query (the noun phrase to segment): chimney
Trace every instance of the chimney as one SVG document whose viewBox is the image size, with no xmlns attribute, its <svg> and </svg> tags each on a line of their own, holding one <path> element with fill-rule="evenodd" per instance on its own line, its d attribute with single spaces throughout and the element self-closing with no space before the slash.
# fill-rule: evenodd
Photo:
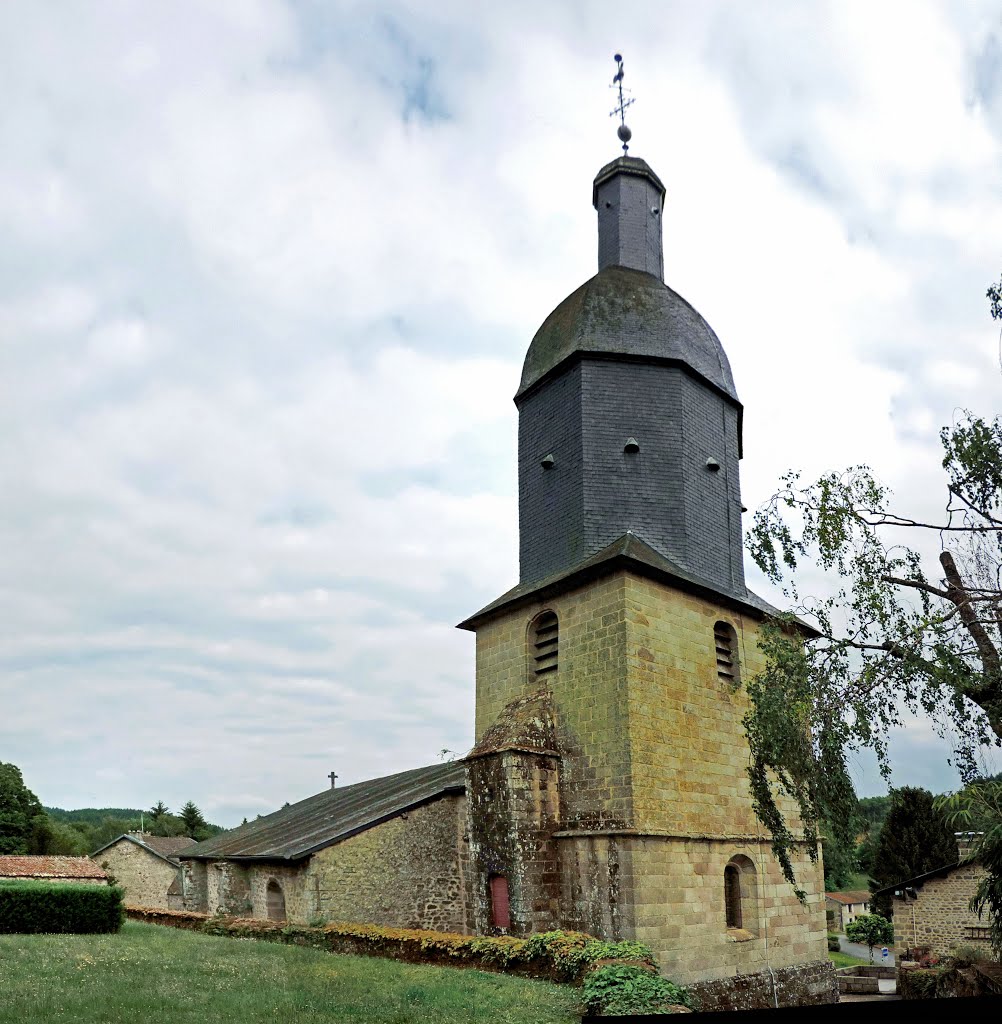
<svg viewBox="0 0 1002 1024">
<path fill-rule="evenodd" d="M 598 213 L 598 262 L 600 271 L 609 266 L 620 266 L 646 272 L 663 281 L 662 214 L 666 192 L 663 184 L 644 160 L 625 156 L 616 159 L 600 170 L 593 183 L 593 203 Z"/>
<path fill-rule="evenodd" d="M 968 831 L 954 833 L 957 842 L 959 859 L 962 862 L 968 858 L 976 844 L 984 834 L 983 832 Z"/>
</svg>

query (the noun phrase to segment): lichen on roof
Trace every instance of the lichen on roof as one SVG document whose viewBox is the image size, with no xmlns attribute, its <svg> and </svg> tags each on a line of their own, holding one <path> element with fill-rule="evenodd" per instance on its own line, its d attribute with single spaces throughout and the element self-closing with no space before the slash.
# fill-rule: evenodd
<svg viewBox="0 0 1002 1024">
<path fill-rule="evenodd" d="M 556 751 L 556 736 L 554 724 L 551 696 L 547 690 L 540 690 L 530 694 L 521 696 L 505 706 L 495 722 L 490 726 L 467 756 L 469 759 L 510 750 L 533 753 L 552 754 Z"/>
<path fill-rule="evenodd" d="M 737 403 L 738 399 L 727 357 L 714 331 L 693 306 L 652 274 L 619 266 L 609 266 L 584 283 L 554 309 L 536 333 L 526 355 L 516 401 L 561 364 L 576 354 L 645 359 L 669 360 L 683 365 Z"/>
<path fill-rule="evenodd" d="M 179 859 L 229 859 L 296 860 L 338 842 L 422 804 L 446 795 L 463 793 L 465 789 L 465 770 L 460 763 L 446 762 L 321 792 L 242 826 L 176 852 Z"/>
</svg>

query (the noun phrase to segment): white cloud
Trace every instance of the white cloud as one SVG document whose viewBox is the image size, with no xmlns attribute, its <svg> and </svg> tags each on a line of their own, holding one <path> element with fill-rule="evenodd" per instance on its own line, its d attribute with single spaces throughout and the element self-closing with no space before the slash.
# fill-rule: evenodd
<svg viewBox="0 0 1002 1024">
<path fill-rule="evenodd" d="M 432 761 L 441 748 L 463 749 L 472 735 L 472 638 L 451 625 L 513 584 L 517 573 L 514 392 L 524 349 L 547 312 L 595 269 L 591 176 L 616 154 L 607 5 L 350 4 L 235 2 L 210 5 L 63 4 L 59 17 L 37 4 L 7 4 L 0 15 L 0 126 L 11 145 L 0 174 L 0 222 L 8 242 L 0 291 L 0 581 L 3 685 L 18 697 L 0 729 L 5 751 L 48 804 L 198 803 L 228 824 L 321 788 L 333 766 L 345 782 Z M 958 406 L 993 409 L 998 341 L 983 308 L 1000 232 L 996 186 L 1002 112 L 971 89 L 991 18 L 930 5 L 635 4 L 617 18 L 634 104 L 634 147 L 665 179 L 667 280 L 702 311 L 728 348 L 746 413 L 745 504 L 757 504 L 789 465 L 814 471 L 867 460 L 893 483 L 903 502 L 938 502 L 936 431 Z"/>
</svg>

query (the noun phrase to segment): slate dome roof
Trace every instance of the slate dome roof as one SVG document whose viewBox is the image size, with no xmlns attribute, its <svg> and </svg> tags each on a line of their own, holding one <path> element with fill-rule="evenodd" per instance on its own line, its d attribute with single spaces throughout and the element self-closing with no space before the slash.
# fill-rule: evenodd
<svg viewBox="0 0 1002 1024">
<path fill-rule="evenodd" d="M 528 349 L 516 400 L 567 358 L 578 352 L 645 358 L 669 359 L 684 364 L 737 402 L 737 396 L 729 363 L 720 341 L 702 316 L 684 299 L 652 274 L 619 266 L 608 266 L 578 288 L 553 310 L 536 333 Z"/>
</svg>

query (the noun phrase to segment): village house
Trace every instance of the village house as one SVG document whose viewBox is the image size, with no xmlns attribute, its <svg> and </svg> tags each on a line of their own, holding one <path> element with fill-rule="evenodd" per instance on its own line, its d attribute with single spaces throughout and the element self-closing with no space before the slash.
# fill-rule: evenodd
<svg viewBox="0 0 1002 1024">
<path fill-rule="evenodd" d="M 858 916 L 869 913 L 869 902 L 871 898 L 870 892 L 863 890 L 840 892 L 829 892 L 825 894 L 826 907 L 832 917 L 831 924 L 834 931 L 844 934 L 847 926 Z"/>
<path fill-rule="evenodd" d="M 528 347 L 517 393 L 520 562 L 518 584 L 459 625 L 477 634 L 475 744 L 464 759 L 323 792 L 183 851 L 185 907 L 300 921 L 334 919 L 518 936 L 559 928 L 648 943 L 667 977 L 697 988 L 704 1010 L 836 1001 L 834 972 L 828 958 L 821 850 L 800 837 L 793 802 L 783 804 L 796 834 L 792 859 L 807 901 L 800 903 L 771 852 L 771 839 L 756 817 L 746 772 L 750 753 L 742 722 L 749 702 L 741 682 L 765 668 L 757 631 L 774 609 L 745 586 L 739 465 L 743 452 L 743 413 L 724 348 L 702 315 L 664 283 L 661 221 L 666 188 L 645 161 L 624 155 L 601 168 L 591 187 L 598 223 L 598 273 L 556 306 Z"/>
<path fill-rule="evenodd" d="M 183 909 L 180 861 L 176 858 L 177 853 L 196 843 L 190 837 L 163 837 L 141 832 L 128 832 L 113 840 L 90 855 L 92 860 L 109 872 L 124 891 L 124 902 L 131 906 L 160 909 Z"/>
<path fill-rule="evenodd" d="M 872 896 L 891 895 L 892 901 L 896 955 L 926 950 L 939 957 L 947 955 L 959 945 L 982 946 L 989 951 L 989 921 L 969 909 L 969 903 L 984 873 L 978 862 L 964 860 L 970 853 L 972 839 L 970 833 L 957 833 L 959 855 L 957 861 L 874 892 Z"/>
<path fill-rule="evenodd" d="M 107 873 L 103 869 L 86 857 L 35 855 L 0 855 L 0 879 L 13 880 L 30 880 L 52 882 L 82 884 L 108 884 L 110 880 Z"/>
</svg>

